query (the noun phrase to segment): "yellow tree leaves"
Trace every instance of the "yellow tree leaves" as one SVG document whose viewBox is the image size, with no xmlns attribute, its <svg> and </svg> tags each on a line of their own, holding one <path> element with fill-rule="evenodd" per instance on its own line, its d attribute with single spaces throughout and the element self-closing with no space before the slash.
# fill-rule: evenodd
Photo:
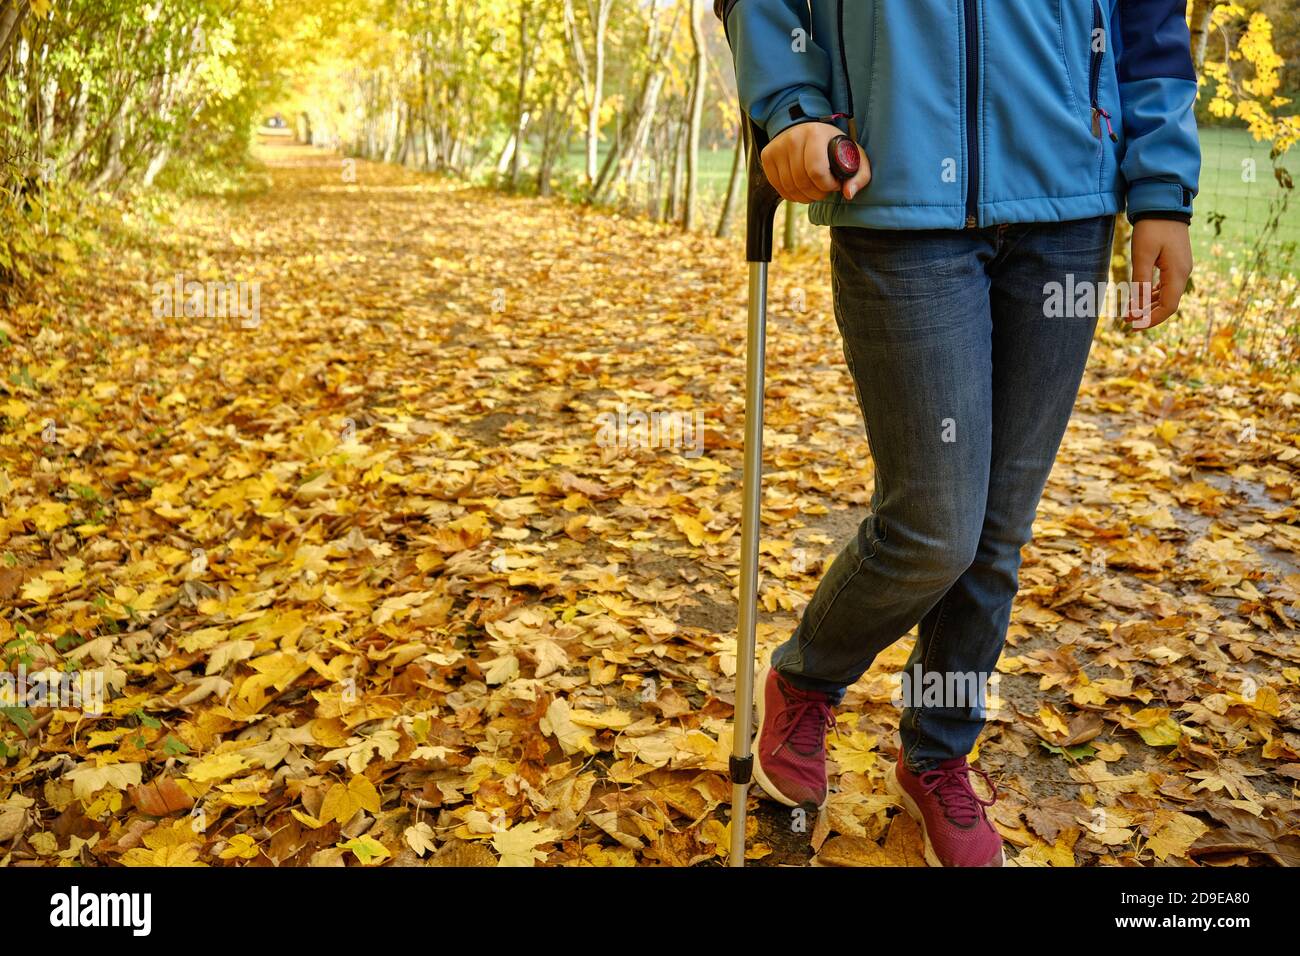
<svg viewBox="0 0 1300 956">
<path fill-rule="evenodd" d="M 1249 13 L 1240 3 L 1222 3 L 1215 5 L 1211 20 L 1218 30 L 1233 20 L 1245 21 L 1245 28 L 1236 39 L 1235 48 L 1228 50 L 1226 59 L 1207 58 L 1203 68 L 1204 75 L 1214 82 L 1213 96 L 1207 108 L 1213 115 L 1221 117 L 1235 116 L 1246 121 L 1256 139 L 1272 140 L 1279 152 L 1285 152 L 1300 139 L 1300 119 L 1293 115 L 1276 115 L 1290 100 L 1277 94 L 1283 60 L 1276 52 L 1272 42 L 1273 26 L 1267 15 L 1257 11 Z M 1242 63 L 1252 71 L 1244 76 L 1239 75 Z"/>
</svg>

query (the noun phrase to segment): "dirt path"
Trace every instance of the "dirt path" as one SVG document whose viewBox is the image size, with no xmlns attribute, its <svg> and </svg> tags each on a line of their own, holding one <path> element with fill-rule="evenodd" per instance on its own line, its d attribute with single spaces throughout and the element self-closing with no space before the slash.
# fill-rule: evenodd
<svg viewBox="0 0 1300 956">
<path fill-rule="evenodd" d="M 393 169 L 284 146 L 267 149 L 272 189 L 237 201 L 190 203 L 171 227 L 108 254 L 44 303 L 7 316 L 3 502 L 0 637 L 29 663 L 102 671 L 113 694 L 100 717 L 36 708 L 5 729 L 7 781 L 0 790 L 0 851 L 14 860 L 232 864 L 716 863 L 725 856 L 743 371 L 744 280 L 735 245 L 552 201 L 508 198 Z M 993 811 L 1019 865 L 1300 861 L 1295 786 L 1300 777 L 1297 505 L 1300 403 L 1293 384 L 1183 363 L 1176 382 L 1159 350 L 1101 340 L 1027 555 L 995 713 L 977 757 L 1002 794 Z M 774 267 L 770 340 L 762 655 L 786 638 L 827 562 L 864 514 L 872 474 L 817 252 Z M 883 656 L 839 708 L 832 800 L 819 820 L 802 820 L 755 797 L 753 856 L 763 863 L 916 864 L 916 832 L 883 790 L 882 771 L 897 747 L 889 675 L 907 657 L 908 639 Z M 245 296 L 235 315 L 157 314 L 176 275 Z M 637 447 L 621 424 L 642 413 L 657 425 L 654 447 Z"/>
</svg>

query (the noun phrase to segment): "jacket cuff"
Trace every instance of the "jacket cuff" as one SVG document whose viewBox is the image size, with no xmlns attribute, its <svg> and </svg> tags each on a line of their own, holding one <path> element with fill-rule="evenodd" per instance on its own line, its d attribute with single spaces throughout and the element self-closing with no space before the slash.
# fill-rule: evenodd
<svg viewBox="0 0 1300 956">
<path fill-rule="evenodd" d="M 1172 218 L 1189 223 L 1192 212 L 1192 191 L 1176 182 L 1161 180 L 1140 180 L 1130 184 L 1127 195 L 1127 216 L 1130 223 L 1135 223 L 1142 218 L 1156 218 L 1155 213 L 1164 214 L 1160 218 Z"/>
<path fill-rule="evenodd" d="M 1155 219 L 1176 221 L 1191 225 L 1191 214 L 1177 211 L 1148 210 L 1131 214 L 1129 216 L 1130 223 L 1134 224 L 1145 219 Z"/>
<path fill-rule="evenodd" d="M 764 128 L 770 140 L 791 126 L 804 122 L 815 122 L 831 115 L 833 110 L 826 96 L 819 90 L 810 87 L 801 89 L 794 95 L 786 98 L 772 111 Z"/>
</svg>

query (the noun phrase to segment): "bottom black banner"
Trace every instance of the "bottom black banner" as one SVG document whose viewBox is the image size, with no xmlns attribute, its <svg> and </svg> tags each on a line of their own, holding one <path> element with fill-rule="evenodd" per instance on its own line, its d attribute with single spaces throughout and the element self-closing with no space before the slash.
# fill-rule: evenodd
<svg viewBox="0 0 1300 956">
<path fill-rule="evenodd" d="M 417 868 L 244 869 L 16 868 L 0 870 L 0 885 L 21 944 L 31 937 L 96 937 L 116 945 L 205 942 L 215 945 L 381 942 L 392 933 L 488 932 L 492 942 L 552 942 L 568 923 L 594 946 L 652 932 L 662 942 L 692 930 L 762 938 L 770 934 L 763 910 L 780 900 L 786 930 L 791 918 L 806 919 L 830 932 L 869 931 L 875 926 L 961 932 L 1002 924 L 1021 932 L 1156 936 L 1165 931 L 1194 932 L 1230 944 L 1238 933 L 1292 926 L 1295 884 L 1284 870 L 1256 868 L 1004 869 L 980 872 L 922 869 L 759 868 L 636 868 L 485 869 L 429 866 Z"/>
</svg>

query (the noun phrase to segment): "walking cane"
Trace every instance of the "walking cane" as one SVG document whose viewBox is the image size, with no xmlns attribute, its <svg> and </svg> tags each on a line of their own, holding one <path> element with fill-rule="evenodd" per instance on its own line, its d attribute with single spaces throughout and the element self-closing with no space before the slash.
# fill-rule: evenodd
<svg viewBox="0 0 1300 956">
<path fill-rule="evenodd" d="M 767 133 L 742 111 L 748 166 L 746 256 L 749 267 L 743 466 L 740 593 L 737 648 L 737 677 L 733 748 L 729 763 L 732 792 L 730 866 L 744 867 L 746 799 L 752 771 L 751 745 L 755 668 L 761 497 L 765 347 L 768 267 L 772 257 L 775 214 L 781 198 L 764 174 L 759 155 L 768 142 Z M 832 174 L 843 182 L 858 173 L 859 156 L 856 144 L 846 136 L 836 136 L 827 145 Z"/>
</svg>

